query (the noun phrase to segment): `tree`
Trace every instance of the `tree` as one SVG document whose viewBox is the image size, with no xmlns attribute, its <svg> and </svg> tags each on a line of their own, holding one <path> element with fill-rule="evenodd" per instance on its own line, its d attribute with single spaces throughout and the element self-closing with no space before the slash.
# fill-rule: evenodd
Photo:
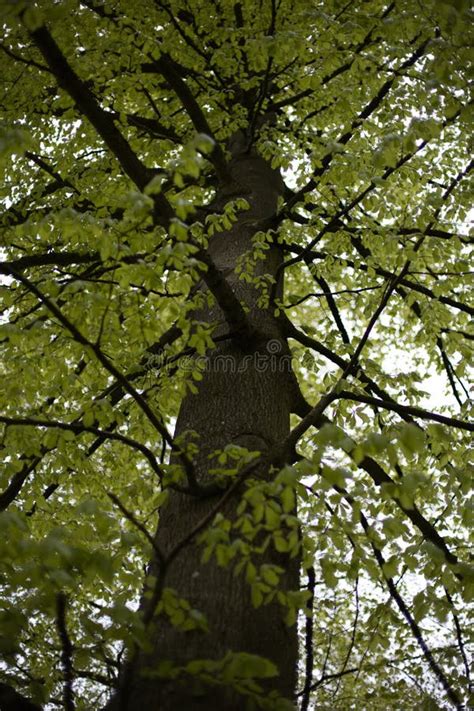
<svg viewBox="0 0 474 711">
<path fill-rule="evenodd" d="M 2 52 L 2 310 L 1 509 L 0 709 L 130 709 L 291 709 L 436 709 L 469 704 L 470 679 L 465 636 L 473 575 L 468 556 L 470 411 L 468 380 L 472 342 L 468 221 L 469 211 L 469 6 L 464 0 L 423 2 L 260 0 L 51 1 L 4 3 Z"/>
</svg>

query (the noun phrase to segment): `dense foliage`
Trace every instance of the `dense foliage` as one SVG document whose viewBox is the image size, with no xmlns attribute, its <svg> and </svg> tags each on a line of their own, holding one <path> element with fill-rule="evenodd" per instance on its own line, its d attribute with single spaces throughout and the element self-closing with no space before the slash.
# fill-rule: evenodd
<svg viewBox="0 0 474 711">
<path fill-rule="evenodd" d="M 245 219 L 246 195 L 229 194 L 225 209 L 211 209 L 217 186 L 225 183 L 230 151 L 239 140 L 282 172 L 286 186 L 275 218 L 254 227 L 253 247 L 235 266 L 240 279 L 256 283 L 262 308 L 271 307 L 289 343 L 301 395 L 287 443 L 294 456 L 273 459 L 274 477 L 264 482 L 245 478 L 257 454 L 236 446 L 220 452 L 212 475 L 223 493 L 241 477 L 242 493 L 234 534 L 217 506 L 198 533 L 204 554 L 248 577 L 254 607 L 279 598 L 289 625 L 299 619 L 301 647 L 298 699 L 301 709 L 437 709 L 469 704 L 470 679 L 466 633 L 474 575 L 469 563 L 470 470 L 469 367 L 473 346 L 469 216 L 469 62 L 472 16 L 465 0 L 392 1 L 363 0 L 107 0 L 2 2 L 0 133 L 1 180 L 0 287 L 2 299 L 0 443 L 3 463 L 0 475 L 0 695 L 21 694 L 42 708 L 101 709 L 116 684 L 126 648 L 147 644 L 147 622 L 137 610 L 158 517 L 169 487 L 192 486 L 192 477 L 174 457 L 172 432 L 182 397 L 197 392 L 216 326 L 193 317 L 202 293 L 195 285 L 215 268 L 206 250 L 208 238 Z M 276 672 L 268 661 L 232 655 L 209 666 L 197 664 L 187 672 L 235 685 L 260 708 L 274 708 L 259 695 L 259 680 Z M 248 543 L 258 530 L 269 535 L 277 550 L 302 555 L 301 591 L 278 596 L 279 568 L 253 565 Z M 206 624 L 199 613 L 165 587 L 156 610 L 184 629 Z M 284 293 L 256 269 L 274 244 L 283 251 Z M 216 272 L 217 288 L 209 287 L 231 326 L 244 317 L 225 290 L 227 274 Z M 175 566 L 189 541 L 177 541 Z"/>
</svg>

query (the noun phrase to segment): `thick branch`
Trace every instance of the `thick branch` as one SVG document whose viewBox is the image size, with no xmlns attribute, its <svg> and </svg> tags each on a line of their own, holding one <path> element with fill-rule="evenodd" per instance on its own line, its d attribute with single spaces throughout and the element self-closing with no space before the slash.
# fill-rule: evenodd
<svg viewBox="0 0 474 711">
<path fill-rule="evenodd" d="M 332 351 L 314 338 L 299 330 L 286 316 L 282 316 L 280 320 L 284 331 L 288 338 L 291 338 L 319 353 L 329 360 L 334 363 L 344 372 L 350 363 L 342 357 Z M 356 370 L 351 374 L 355 377 L 369 389 L 385 401 L 396 404 L 389 394 L 377 385 L 375 381 L 368 377 L 359 364 Z M 408 413 L 400 413 L 403 419 L 410 422 L 412 419 Z"/>
<path fill-rule="evenodd" d="M 411 506 L 405 506 L 398 497 L 394 496 L 393 499 L 397 505 L 411 521 L 414 526 L 423 534 L 424 538 L 432 543 L 441 551 L 450 565 L 456 566 L 459 562 L 457 557 L 448 547 L 442 536 L 438 533 L 435 527 L 422 514 L 414 502 Z M 376 460 L 366 455 L 361 460 L 354 455 L 358 444 L 343 430 L 344 438 L 343 451 L 353 460 L 357 467 L 364 470 L 370 477 L 377 487 L 388 486 L 395 487 L 396 483 L 392 479 L 379 464 Z M 300 397 L 298 415 L 304 418 L 311 415 L 311 425 L 319 429 L 326 425 L 334 424 L 327 416 L 318 412 Z M 456 571 L 456 575 L 460 580 L 463 576 Z"/>
<path fill-rule="evenodd" d="M 47 28 L 43 25 L 30 33 L 33 40 L 48 64 L 58 83 L 73 99 L 81 113 L 89 119 L 99 135 L 120 163 L 125 172 L 137 186 L 140 190 L 144 189 L 153 176 L 153 172 L 141 162 L 119 130 L 110 115 L 102 109 L 92 93 L 84 82 L 80 79 L 72 68 Z M 173 210 L 164 196 L 158 193 L 155 199 L 162 221 L 167 223 L 173 214 Z"/>
<path fill-rule="evenodd" d="M 214 148 L 208 157 L 213 164 L 220 179 L 227 183 L 229 179 L 229 174 L 227 165 L 222 148 L 215 138 L 208 122 L 202 110 L 191 91 L 176 69 L 176 64 L 168 55 L 164 54 L 155 62 L 157 69 L 170 84 L 178 97 L 189 116 L 196 130 L 210 137 L 214 140 Z"/>
<path fill-rule="evenodd" d="M 454 418 L 449 417 L 436 413 L 430 412 L 420 408 L 412 406 L 399 404 L 392 401 L 390 402 L 383 399 L 376 398 L 365 395 L 343 390 L 336 394 L 336 399 L 342 399 L 351 400 L 364 403 L 402 414 L 433 421 L 453 427 L 470 431 L 474 431 L 474 423 L 467 422 Z"/>
<path fill-rule="evenodd" d="M 200 249 L 196 256 L 199 260 L 205 264 L 206 269 L 201 272 L 202 277 L 208 288 L 215 298 L 217 303 L 222 310 L 230 330 L 234 335 L 243 337 L 245 342 L 250 342 L 256 335 L 250 323 L 246 313 L 242 305 L 220 270 L 215 265 L 210 254 L 205 249 Z"/>
<path fill-rule="evenodd" d="M 0 262 L 0 274 L 9 275 L 13 271 L 20 271 L 34 267 L 51 265 L 56 266 L 67 266 L 75 264 L 82 264 L 100 261 L 100 257 L 99 253 L 61 252 L 52 251 L 47 253 L 32 254 L 9 261 L 4 262 Z"/>
<path fill-rule="evenodd" d="M 370 267 L 366 264 L 362 263 L 356 263 L 348 258 L 335 256 L 323 251 L 308 249 L 294 243 L 287 243 L 282 248 L 294 253 L 303 259 L 308 266 L 310 267 L 314 258 L 323 260 L 329 257 L 341 262 L 355 270 L 359 269 L 364 272 L 373 271 L 377 274 L 387 279 L 394 279 L 396 274 L 376 265 Z M 460 311 L 467 313 L 472 316 L 474 315 L 474 308 L 457 300 L 447 296 L 437 295 L 429 288 L 419 283 L 414 282 L 404 276 L 399 280 L 399 284 L 414 291 L 421 293 L 430 298 L 436 300 Z M 363 254 L 359 246 L 358 250 L 361 255 L 367 257 L 367 254 Z M 293 262 L 293 260 L 289 260 L 288 265 Z"/>
</svg>

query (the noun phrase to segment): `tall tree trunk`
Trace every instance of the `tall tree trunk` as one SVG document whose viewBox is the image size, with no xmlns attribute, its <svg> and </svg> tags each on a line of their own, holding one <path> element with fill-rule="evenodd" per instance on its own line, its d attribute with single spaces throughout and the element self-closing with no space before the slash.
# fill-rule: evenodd
<svg viewBox="0 0 474 711">
<path fill-rule="evenodd" d="M 250 347 L 236 339 L 223 340 L 211 353 L 196 394 L 189 394 L 183 399 L 176 426 L 176 436 L 192 430 L 198 434 L 199 453 L 194 460 L 198 481 L 209 481 L 210 454 L 232 443 L 264 453 L 271 450 L 288 435 L 291 403 L 291 379 L 287 368 L 279 366 L 289 363 L 287 344 L 281 336 L 271 309 L 256 308 L 257 290 L 253 285 L 239 279 L 234 272 L 238 259 L 249 250 L 259 222 L 275 214 L 282 183 L 280 176 L 258 155 L 241 153 L 234 156 L 230 165 L 232 183 L 218 192 L 213 208 L 217 210 L 232 197 L 243 196 L 251 208 L 241 213 L 232 230 L 214 235 L 208 250 L 216 266 L 225 276 L 233 291 L 249 309 L 248 319 L 259 334 Z M 234 574 L 234 561 L 225 567 L 218 566 L 213 556 L 208 563 L 202 563 L 202 547 L 194 539 L 176 558 L 166 573 L 165 586 L 173 589 L 207 617 L 208 630 L 179 631 L 161 615 L 155 623 L 151 651 L 139 655 L 133 670 L 127 709 L 142 709 L 147 711 L 208 710 L 242 711 L 246 703 L 239 694 L 221 686 L 196 684 L 191 677 L 167 681 L 143 676 L 143 671 L 156 669 L 158 662 L 168 660 L 179 666 L 196 659 L 219 659 L 229 651 L 250 653 L 270 659 L 279 669 L 279 677 L 269 680 L 269 687 L 287 698 L 293 697 L 296 682 L 297 638 L 295 626 L 288 627 L 283 620 L 284 609 L 276 602 L 255 609 L 251 603 L 249 586 L 244 573 Z M 160 513 L 156 541 L 165 555 L 216 505 L 217 497 L 201 499 L 171 491 L 169 498 Z M 258 563 L 273 563 L 285 568 L 279 589 L 294 590 L 298 588 L 298 559 L 279 553 L 270 545 L 258 559 Z M 281 256 L 278 249 L 272 247 L 257 268 L 258 273 L 276 275 Z M 199 313 L 198 319 L 224 325 L 224 315 L 217 305 Z M 238 491 L 226 504 L 223 514 L 231 520 L 243 491 Z M 225 325 L 220 327 L 220 334 L 229 328 Z"/>
</svg>

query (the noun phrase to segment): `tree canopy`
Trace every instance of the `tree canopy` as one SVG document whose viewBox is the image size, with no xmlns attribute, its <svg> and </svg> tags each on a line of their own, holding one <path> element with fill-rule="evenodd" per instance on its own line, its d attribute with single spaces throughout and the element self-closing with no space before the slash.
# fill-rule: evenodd
<svg viewBox="0 0 474 711">
<path fill-rule="evenodd" d="M 469 222 L 472 195 L 469 74 L 473 16 L 466 0 L 236 0 L 73 0 L 2 3 L 0 134 L 1 449 L 0 494 L 0 709 L 50 709 L 102 709 L 121 682 L 127 658 L 150 645 L 150 626 L 165 618 L 182 633 L 206 627 L 205 615 L 167 584 L 168 571 L 180 566 L 190 546 L 198 544 L 203 566 L 210 560 L 245 581 L 256 614 L 277 603 L 288 626 L 298 626 L 300 652 L 296 698 L 299 709 L 461 709 L 471 690 L 467 633 L 474 575 L 469 556 L 472 468 L 469 373 L 474 337 Z M 200 438 L 173 434 L 182 401 L 202 397 L 201 384 L 217 347 L 230 341 L 247 349 L 255 372 L 282 378 L 281 363 L 289 364 L 295 394 L 289 433 L 263 452 L 253 424 L 245 439 L 216 448 L 204 480 L 196 475 Z M 271 690 L 279 671 L 270 659 L 231 649 L 222 659 L 189 661 L 184 671 L 164 658 L 152 669 L 157 684 L 184 673 L 198 682 L 236 688 L 250 709 L 296 708 Z M 205 500 L 206 514 L 163 554 L 154 532 L 169 496 Z M 283 568 L 258 557 L 266 545 L 300 565 L 300 589 L 281 588 Z M 275 209 L 251 202 L 262 181 L 246 158 L 257 156 L 275 178 Z M 270 315 L 280 336 L 269 340 L 263 352 L 253 349 L 260 313 Z M 242 228 L 252 237 L 227 268 L 213 244 L 229 245 Z M 152 558 L 164 565 L 146 613 L 139 603 Z M 257 396 L 239 417 L 266 418 Z M 241 294 L 247 283 L 256 297 L 251 306 Z M 231 495 L 238 498 L 233 516 L 224 508 Z M 209 399 L 209 423 L 219 428 Z M 264 463 L 270 475 L 253 476 Z M 268 407 L 279 410 L 279 393 Z M 230 355 L 221 368 L 236 367 Z"/>
</svg>

